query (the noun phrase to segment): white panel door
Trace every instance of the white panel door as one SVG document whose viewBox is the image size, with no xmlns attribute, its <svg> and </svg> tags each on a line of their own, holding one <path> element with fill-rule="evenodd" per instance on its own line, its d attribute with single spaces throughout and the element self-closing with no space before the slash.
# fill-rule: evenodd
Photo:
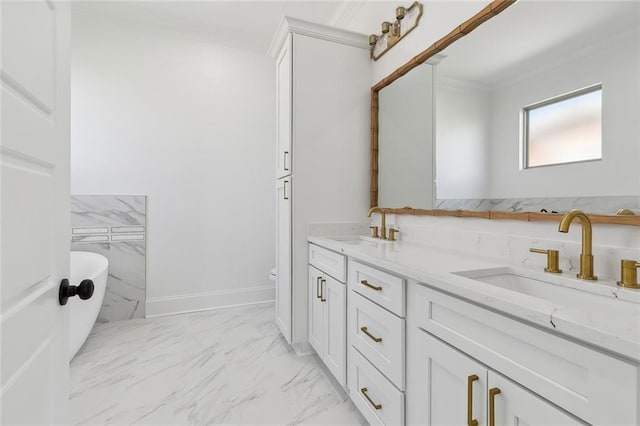
<svg viewBox="0 0 640 426">
<path fill-rule="evenodd" d="M 324 298 L 324 311 L 325 315 L 324 332 L 324 342 L 325 346 L 324 355 L 324 359 L 325 363 L 336 379 L 343 387 L 346 386 L 346 285 L 326 275 L 325 275 L 322 289 Z"/>
<path fill-rule="evenodd" d="M 1 72 L 2 142 L 0 150 L 1 184 L 1 277 L 0 294 L 1 348 L 1 424 L 63 424 L 67 422 L 68 380 L 67 310 L 58 304 L 58 290 L 61 279 L 68 277 L 70 244 L 69 199 L 69 68 L 70 24 L 69 4 L 42 0 L 34 1 L 2 1 L 0 6 L 1 22 Z"/>
<path fill-rule="evenodd" d="M 277 168 L 276 177 L 279 178 L 292 174 L 292 145 L 291 141 L 292 125 L 292 35 L 289 34 L 277 59 L 276 63 L 277 107 L 276 113 L 277 121 Z"/>
<path fill-rule="evenodd" d="M 276 210 L 277 223 L 276 230 L 277 234 L 276 239 L 276 271 L 277 275 L 276 284 L 276 322 L 287 342 L 291 343 L 291 317 L 292 313 L 291 298 L 291 243 L 291 178 L 276 180 Z"/>
<path fill-rule="evenodd" d="M 476 420 L 479 426 L 486 425 L 486 403 L 487 369 L 477 362 L 425 332 L 414 327 L 410 333 L 407 352 L 407 424 L 414 425 L 450 426 L 468 424 L 470 420 Z"/>
<path fill-rule="evenodd" d="M 579 420 L 527 390 L 494 372 L 489 372 L 488 384 L 489 388 L 489 420 L 493 415 L 496 425 L 504 426 L 508 425 L 517 426 L 521 425 L 536 426 L 559 425 L 557 426 L 586 425 L 587 423 Z M 492 403 L 494 407 L 494 413 L 490 412 Z"/>
</svg>

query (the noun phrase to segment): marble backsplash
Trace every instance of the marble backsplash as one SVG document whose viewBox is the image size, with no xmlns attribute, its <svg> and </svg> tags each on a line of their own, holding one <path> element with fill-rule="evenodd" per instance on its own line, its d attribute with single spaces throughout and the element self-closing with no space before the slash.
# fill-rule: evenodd
<svg viewBox="0 0 640 426">
<path fill-rule="evenodd" d="M 568 234 L 558 233 L 558 224 L 550 222 L 529 222 L 464 218 L 431 217 L 427 216 L 418 217 L 389 215 L 387 222 L 400 230 L 400 240 L 457 252 L 462 256 L 468 255 L 513 265 L 519 264 L 541 269 L 546 265 L 546 256 L 529 252 L 529 248 L 556 249 L 560 251 L 560 267 L 566 272 L 578 272 L 581 249 L 581 228 L 579 222 L 572 223 Z M 635 259 L 640 261 L 640 228 L 633 226 L 611 225 L 593 225 L 593 248 L 595 273 L 601 280 L 614 281 L 620 278 L 620 259 Z"/>
<path fill-rule="evenodd" d="M 513 198 L 503 199 L 436 199 L 436 208 L 446 210 L 498 211 L 519 212 L 538 212 L 544 209 L 550 212 L 558 212 L 563 213 L 573 209 L 577 209 L 596 214 L 614 214 L 621 209 L 632 209 L 636 214 L 640 214 L 640 196 L 635 195 L 631 196 L 602 196 L 580 197 Z"/>
<path fill-rule="evenodd" d="M 101 254 L 109 259 L 109 271 L 106 292 L 97 322 L 106 322 L 145 317 L 146 285 L 146 196 L 76 195 L 71 195 L 71 224 L 72 232 L 71 251 L 88 251 Z"/>
</svg>

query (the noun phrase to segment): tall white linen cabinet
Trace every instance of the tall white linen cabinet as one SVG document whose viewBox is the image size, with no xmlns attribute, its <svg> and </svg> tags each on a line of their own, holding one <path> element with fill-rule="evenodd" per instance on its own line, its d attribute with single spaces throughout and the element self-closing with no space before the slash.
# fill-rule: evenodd
<svg viewBox="0 0 640 426">
<path fill-rule="evenodd" d="M 308 352 L 308 259 L 307 228 L 310 223 L 362 222 L 365 218 L 369 200 L 370 95 L 371 67 L 367 36 L 284 17 L 274 37 L 269 52 L 276 61 L 277 168 L 276 173 L 277 218 L 276 259 L 276 322 L 284 336 L 298 354 Z"/>
</svg>

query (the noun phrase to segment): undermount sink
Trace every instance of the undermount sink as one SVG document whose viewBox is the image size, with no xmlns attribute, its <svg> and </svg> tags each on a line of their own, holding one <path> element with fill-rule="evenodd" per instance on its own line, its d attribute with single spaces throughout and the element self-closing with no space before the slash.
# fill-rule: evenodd
<svg viewBox="0 0 640 426">
<path fill-rule="evenodd" d="M 356 245 L 361 245 L 374 247 L 383 244 L 387 244 L 392 241 L 386 240 L 376 239 L 371 237 L 363 236 L 351 236 L 343 236 L 329 237 L 330 239 L 338 241 L 345 244 Z"/>
<path fill-rule="evenodd" d="M 551 302 L 564 307 L 576 309 L 585 312 L 610 316 L 640 316 L 640 304 L 618 299 L 617 288 L 604 283 L 580 280 L 562 275 L 553 275 L 548 273 L 518 269 L 507 267 L 454 272 L 454 274 L 515 292 Z"/>
</svg>

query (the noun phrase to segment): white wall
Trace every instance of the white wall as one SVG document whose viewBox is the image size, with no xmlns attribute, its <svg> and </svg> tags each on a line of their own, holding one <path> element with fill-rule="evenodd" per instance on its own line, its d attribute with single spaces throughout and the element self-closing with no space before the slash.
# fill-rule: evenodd
<svg viewBox="0 0 640 426">
<path fill-rule="evenodd" d="M 376 84 L 400 66 L 406 63 L 441 38 L 486 6 L 491 1 L 485 0 L 438 0 L 432 1 L 428 0 L 424 2 L 423 16 L 418 26 L 400 42 L 386 53 L 383 57 L 374 63 L 372 77 L 372 84 Z M 377 21 L 374 17 L 375 25 L 371 26 L 372 17 L 362 10 L 359 16 L 355 17 L 350 25 L 351 30 L 357 30 L 367 33 L 373 33 L 379 31 L 381 22 L 393 20 L 396 4 L 390 2 L 389 7 L 385 8 L 371 6 L 377 15 Z M 360 15 L 367 18 L 367 27 L 362 29 L 358 20 Z M 365 3 L 363 10 L 370 6 Z"/>
<path fill-rule="evenodd" d="M 74 194 L 147 194 L 147 314 L 154 314 L 273 299 L 273 288 L 267 276 L 275 261 L 275 213 L 273 180 L 275 119 L 274 64 L 267 54 L 240 50 L 149 24 L 128 23 L 75 11 L 72 22 L 72 98 L 71 189 Z"/>
</svg>

